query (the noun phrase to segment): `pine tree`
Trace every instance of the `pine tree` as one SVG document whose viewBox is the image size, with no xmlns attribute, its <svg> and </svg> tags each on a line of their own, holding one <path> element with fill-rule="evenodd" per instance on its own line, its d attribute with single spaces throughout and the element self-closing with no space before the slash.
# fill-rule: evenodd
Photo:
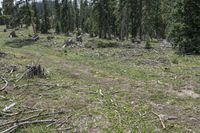
<svg viewBox="0 0 200 133">
<path fill-rule="evenodd" d="M 178 1 L 175 8 L 176 9 L 176 13 L 174 19 L 176 20 L 174 24 L 174 29 L 171 36 L 172 36 L 174 43 L 179 47 L 179 51 L 182 53 L 187 53 L 200 54 L 200 12 L 200 1 L 188 0 L 184 0 L 182 1 Z"/>
<path fill-rule="evenodd" d="M 131 31 L 132 39 L 134 40 L 136 38 L 138 31 L 139 23 L 138 25 L 139 19 L 139 15 L 138 8 L 139 10 L 138 5 L 138 0 L 130 0 L 130 5 L 131 13 L 130 11 L 131 25 Z"/>
<path fill-rule="evenodd" d="M 74 12 L 75 22 L 75 26 L 77 30 L 79 27 L 79 11 L 78 4 L 77 0 L 73 0 L 74 4 L 73 2 Z"/>
<path fill-rule="evenodd" d="M 59 0 L 55 0 L 55 9 L 56 15 L 55 19 L 56 23 L 55 21 L 56 25 L 56 32 L 58 35 L 61 31 L 60 17 L 60 7 Z"/>
<path fill-rule="evenodd" d="M 50 23 L 49 19 L 48 8 L 47 1 L 45 0 L 43 0 L 43 8 L 44 12 L 43 13 L 43 17 L 42 21 L 41 32 L 45 34 L 49 32 L 48 31 L 50 28 Z"/>
<path fill-rule="evenodd" d="M 69 13 L 68 0 L 62 0 L 62 4 L 61 17 L 61 23 L 62 31 L 63 33 L 67 33 L 69 30 L 69 25 L 68 18 L 69 20 L 68 15 Z"/>
<path fill-rule="evenodd" d="M 33 0 L 32 7 L 34 15 L 33 14 L 34 18 L 34 22 L 36 26 L 36 32 L 40 31 L 40 21 L 37 8 L 36 3 L 36 2 L 37 1 Z"/>
<path fill-rule="evenodd" d="M 14 13 L 14 0 L 3 0 L 3 6 L 2 4 L 3 9 L 3 13 L 6 17 L 8 20 L 6 22 L 6 27 L 9 27 L 10 25 L 9 20 L 10 22 L 11 17 Z"/>
<path fill-rule="evenodd" d="M 100 38 L 104 38 L 107 39 L 105 38 L 111 39 L 111 35 L 113 32 L 113 27 L 115 23 L 116 19 L 114 12 L 115 10 L 116 0 L 95 0 L 93 1 L 94 5 L 94 13 L 95 13 L 97 17 L 96 22 L 98 25 L 99 36 Z"/>
</svg>

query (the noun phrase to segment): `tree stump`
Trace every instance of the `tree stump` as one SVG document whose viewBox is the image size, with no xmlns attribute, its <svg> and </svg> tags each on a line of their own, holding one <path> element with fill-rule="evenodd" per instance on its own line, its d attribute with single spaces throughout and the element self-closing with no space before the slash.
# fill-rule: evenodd
<svg viewBox="0 0 200 133">
<path fill-rule="evenodd" d="M 5 57 L 7 54 L 5 52 L 1 52 L 0 50 L 0 57 Z"/>
<path fill-rule="evenodd" d="M 40 66 L 42 65 L 30 65 L 26 66 L 27 68 L 26 77 L 28 78 L 32 78 L 36 76 L 41 78 L 45 76 L 44 71 L 44 69 Z"/>
<path fill-rule="evenodd" d="M 9 36 L 10 38 L 14 38 L 19 37 L 17 36 L 15 31 L 12 31 Z"/>
<path fill-rule="evenodd" d="M 73 45 L 74 43 L 72 39 L 67 39 L 69 40 L 65 40 L 64 43 L 63 48 L 65 48 Z"/>
<path fill-rule="evenodd" d="M 34 41 L 35 41 L 39 40 L 39 36 L 35 34 L 36 35 L 33 35 L 31 39 Z"/>
</svg>

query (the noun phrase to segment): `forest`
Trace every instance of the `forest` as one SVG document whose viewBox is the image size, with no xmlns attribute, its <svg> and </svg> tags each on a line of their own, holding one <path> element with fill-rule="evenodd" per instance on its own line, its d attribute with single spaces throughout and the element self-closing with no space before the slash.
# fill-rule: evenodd
<svg viewBox="0 0 200 133">
<path fill-rule="evenodd" d="M 163 133 L 175 132 L 180 133 L 198 133 L 200 129 L 200 55 L 200 0 L 0 0 L 0 114 L 0 133 L 21 133 L 25 132 L 36 133 L 55 133 L 59 132 L 64 133 L 68 132 L 109 133 L 144 133 L 148 132 Z"/>
</svg>

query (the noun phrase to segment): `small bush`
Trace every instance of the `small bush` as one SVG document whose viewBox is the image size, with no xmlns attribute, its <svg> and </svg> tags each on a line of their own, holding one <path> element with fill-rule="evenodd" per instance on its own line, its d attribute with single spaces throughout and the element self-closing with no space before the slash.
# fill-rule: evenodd
<svg viewBox="0 0 200 133">
<path fill-rule="evenodd" d="M 172 63 L 175 64 L 179 64 L 179 62 L 177 58 L 173 58 L 175 59 L 172 59 Z"/>
<path fill-rule="evenodd" d="M 152 49 L 152 47 L 150 41 L 146 41 L 145 48 L 146 49 Z"/>
</svg>

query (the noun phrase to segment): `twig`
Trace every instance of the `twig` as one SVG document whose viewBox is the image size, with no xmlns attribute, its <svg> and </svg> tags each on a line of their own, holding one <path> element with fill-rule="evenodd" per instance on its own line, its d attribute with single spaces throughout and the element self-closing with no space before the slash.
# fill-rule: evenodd
<svg viewBox="0 0 200 133">
<path fill-rule="evenodd" d="M 152 111 L 152 113 L 158 117 L 161 123 L 163 129 L 166 129 L 166 127 L 161 117 L 159 117 L 161 116 L 156 113 Z"/>
<path fill-rule="evenodd" d="M 0 126 L 0 127 L 4 127 L 8 125 L 15 124 L 13 123 L 18 123 L 28 121 L 32 119 L 37 118 L 43 116 L 48 116 L 52 115 L 66 113 L 64 111 L 56 112 L 51 113 L 41 114 L 43 111 L 42 111 L 36 115 L 31 116 L 27 118 L 21 120 L 17 120 L 8 122 L 1 125 Z"/>
<path fill-rule="evenodd" d="M 64 85 L 52 84 L 48 84 L 38 83 L 34 83 L 32 84 L 25 84 L 21 86 L 17 86 L 14 88 L 21 88 L 29 86 L 39 86 L 52 87 L 58 87 L 67 88 L 71 87 L 68 85 Z"/>
<path fill-rule="evenodd" d="M 18 82 L 26 75 L 29 70 L 28 68 L 20 77 L 20 78 L 16 80 L 16 84 Z"/>
<path fill-rule="evenodd" d="M 31 125 L 32 124 L 47 123 L 55 122 L 55 120 L 37 120 L 33 121 L 28 121 L 17 123 L 5 130 L 0 133 L 12 133 L 13 132 L 18 128 L 22 126 Z"/>
<path fill-rule="evenodd" d="M 65 124 L 69 122 L 69 119 L 73 116 L 71 115 L 67 117 L 67 119 L 62 122 L 58 125 L 55 127 L 57 128 L 61 127 Z"/>
<path fill-rule="evenodd" d="M 7 111 L 16 105 L 16 103 L 12 103 L 11 105 L 5 107 L 2 111 L 5 112 Z"/>
<path fill-rule="evenodd" d="M 73 129 L 73 127 L 68 127 L 70 128 L 62 128 L 51 130 L 54 131 L 68 131 Z"/>
<path fill-rule="evenodd" d="M 5 90 L 8 85 L 8 82 L 5 78 L 1 77 L 0 78 L 1 79 L 3 80 L 5 84 L 0 90 L 1 91 Z"/>
</svg>

